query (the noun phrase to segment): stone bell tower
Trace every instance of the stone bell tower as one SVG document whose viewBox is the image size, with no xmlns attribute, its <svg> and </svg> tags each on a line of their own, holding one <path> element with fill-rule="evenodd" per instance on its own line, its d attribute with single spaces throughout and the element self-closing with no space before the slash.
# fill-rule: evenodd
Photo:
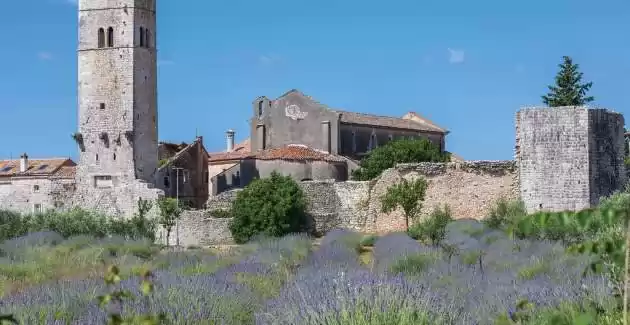
<svg viewBox="0 0 630 325">
<path fill-rule="evenodd" d="M 78 10 L 79 21 L 78 26 L 78 132 L 73 135 L 80 149 L 79 162 L 76 174 L 77 190 L 85 205 L 114 214 L 127 214 L 132 208 L 127 201 L 133 202 L 146 195 L 145 190 L 153 184 L 158 162 L 157 98 L 156 27 L 155 0 L 80 0 Z M 127 199 L 123 195 L 132 196 Z"/>
</svg>

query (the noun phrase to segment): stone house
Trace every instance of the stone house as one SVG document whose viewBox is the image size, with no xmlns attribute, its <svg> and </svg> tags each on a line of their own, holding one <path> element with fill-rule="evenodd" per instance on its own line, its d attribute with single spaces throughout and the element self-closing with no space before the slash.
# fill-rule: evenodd
<svg viewBox="0 0 630 325">
<path fill-rule="evenodd" d="M 74 179 L 76 163 L 68 158 L 29 159 L 27 154 L 23 154 L 19 160 L 0 160 L 0 209 L 6 209 L 26 213 L 37 213 L 63 207 L 68 198 L 74 190 L 75 183 Z"/>
<path fill-rule="evenodd" d="M 161 142 L 158 147 L 160 161 L 160 165 L 157 171 L 156 183 L 156 187 L 164 191 L 165 196 L 177 198 L 189 207 L 198 209 L 202 208 L 208 198 L 208 194 L 209 188 L 208 183 L 209 179 L 208 168 L 208 154 L 204 146 L 202 137 L 197 137 L 192 143 L 188 144 L 184 143 L 180 144 L 176 144 Z"/>
<path fill-rule="evenodd" d="M 340 181 L 347 180 L 352 170 L 358 167 L 358 161 L 373 149 L 395 139 L 406 138 L 427 138 L 445 151 L 445 137 L 449 132 L 414 112 L 410 112 L 399 118 L 352 112 L 329 108 L 310 97 L 294 89 L 274 100 L 270 100 L 266 97 L 259 97 L 253 103 L 253 115 L 250 120 L 250 137 L 241 144 L 234 146 L 234 131 L 227 130 L 227 147 L 225 152 L 210 153 L 209 161 L 210 181 L 210 194 L 215 195 L 225 190 L 245 186 L 252 179 L 266 175 L 275 170 L 292 176 L 297 180 L 311 180 L 334 179 Z"/>
</svg>

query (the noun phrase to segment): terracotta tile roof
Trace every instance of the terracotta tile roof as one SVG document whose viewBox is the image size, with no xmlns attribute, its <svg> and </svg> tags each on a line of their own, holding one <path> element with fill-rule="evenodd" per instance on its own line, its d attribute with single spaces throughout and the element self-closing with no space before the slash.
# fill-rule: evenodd
<svg viewBox="0 0 630 325">
<path fill-rule="evenodd" d="M 209 162 L 221 162 L 235 160 L 239 160 L 247 158 L 251 156 L 251 142 L 249 137 L 241 143 L 235 145 L 233 151 L 229 152 L 221 152 L 209 153 Z"/>
<path fill-rule="evenodd" d="M 321 151 L 313 149 L 303 145 L 288 145 L 283 147 L 264 150 L 256 153 L 253 158 L 260 160 L 278 160 L 301 161 L 314 161 L 337 162 L 346 162 L 344 158 Z"/>
<path fill-rule="evenodd" d="M 56 178 L 71 179 L 75 178 L 76 170 L 76 166 L 63 166 L 56 171 L 52 176 Z"/>
<path fill-rule="evenodd" d="M 445 130 L 431 123 L 423 123 L 410 119 L 383 116 L 345 111 L 336 111 L 341 114 L 340 119 L 341 123 L 375 126 L 386 128 L 408 129 L 409 130 L 426 131 L 430 132 L 445 133 Z"/>
<path fill-rule="evenodd" d="M 48 159 L 28 159 L 28 169 L 24 172 L 20 172 L 20 159 L 6 160 L 0 160 L 0 177 L 25 176 L 51 176 L 59 170 L 63 166 L 77 166 L 70 158 L 50 158 Z"/>
</svg>

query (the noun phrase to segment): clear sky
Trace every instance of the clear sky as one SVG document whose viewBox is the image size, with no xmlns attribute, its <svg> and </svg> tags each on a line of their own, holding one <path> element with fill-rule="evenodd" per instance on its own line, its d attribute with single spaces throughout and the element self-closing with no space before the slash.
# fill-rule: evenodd
<svg viewBox="0 0 630 325">
<path fill-rule="evenodd" d="M 238 142 L 248 136 L 247 124 L 253 99 L 262 94 L 274 99 L 294 87 L 332 107 L 382 115 L 402 116 L 406 111 L 416 111 L 451 131 L 447 139 L 447 149 L 468 159 L 512 159 L 514 143 L 514 114 L 519 107 L 539 104 L 548 84 L 552 83 L 562 56 L 569 55 L 580 65 L 586 79 L 595 82 L 591 94 L 596 97 L 595 105 L 630 114 L 630 0 L 531 0 L 527 1 L 469 0 L 434 1 L 422 0 L 318 0 L 158 0 L 159 98 L 159 136 L 162 141 L 191 141 L 197 133 L 203 136 L 208 151 L 224 150 L 226 129 L 234 128 Z M 31 157 L 77 156 L 77 148 L 70 136 L 76 129 L 76 85 L 77 7 L 70 0 L 3 1 L 0 20 L 0 158 L 18 157 L 24 151 Z"/>
</svg>

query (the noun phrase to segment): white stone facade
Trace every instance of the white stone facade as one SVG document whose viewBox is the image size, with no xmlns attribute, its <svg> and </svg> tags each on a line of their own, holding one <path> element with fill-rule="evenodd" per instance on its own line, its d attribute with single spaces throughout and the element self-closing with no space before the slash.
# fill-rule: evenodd
<svg viewBox="0 0 630 325">
<path fill-rule="evenodd" d="M 77 191 L 71 204 L 116 215 L 130 215 L 136 210 L 136 203 L 139 198 L 154 200 L 163 193 L 153 186 L 158 163 L 156 31 L 155 0 L 80 0 L 79 5 L 78 88 L 79 113 L 78 132 L 75 136 L 80 149 L 79 162 L 76 172 Z"/>
<path fill-rule="evenodd" d="M 64 193 L 71 192 L 74 183 L 74 179 L 56 179 L 48 177 L 13 177 L 12 179 L 0 180 L 0 209 L 12 210 L 24 213 L 31 213 L 42 212 L 63 207 L 65 203 L 66 197 Z"/>
</svg>

